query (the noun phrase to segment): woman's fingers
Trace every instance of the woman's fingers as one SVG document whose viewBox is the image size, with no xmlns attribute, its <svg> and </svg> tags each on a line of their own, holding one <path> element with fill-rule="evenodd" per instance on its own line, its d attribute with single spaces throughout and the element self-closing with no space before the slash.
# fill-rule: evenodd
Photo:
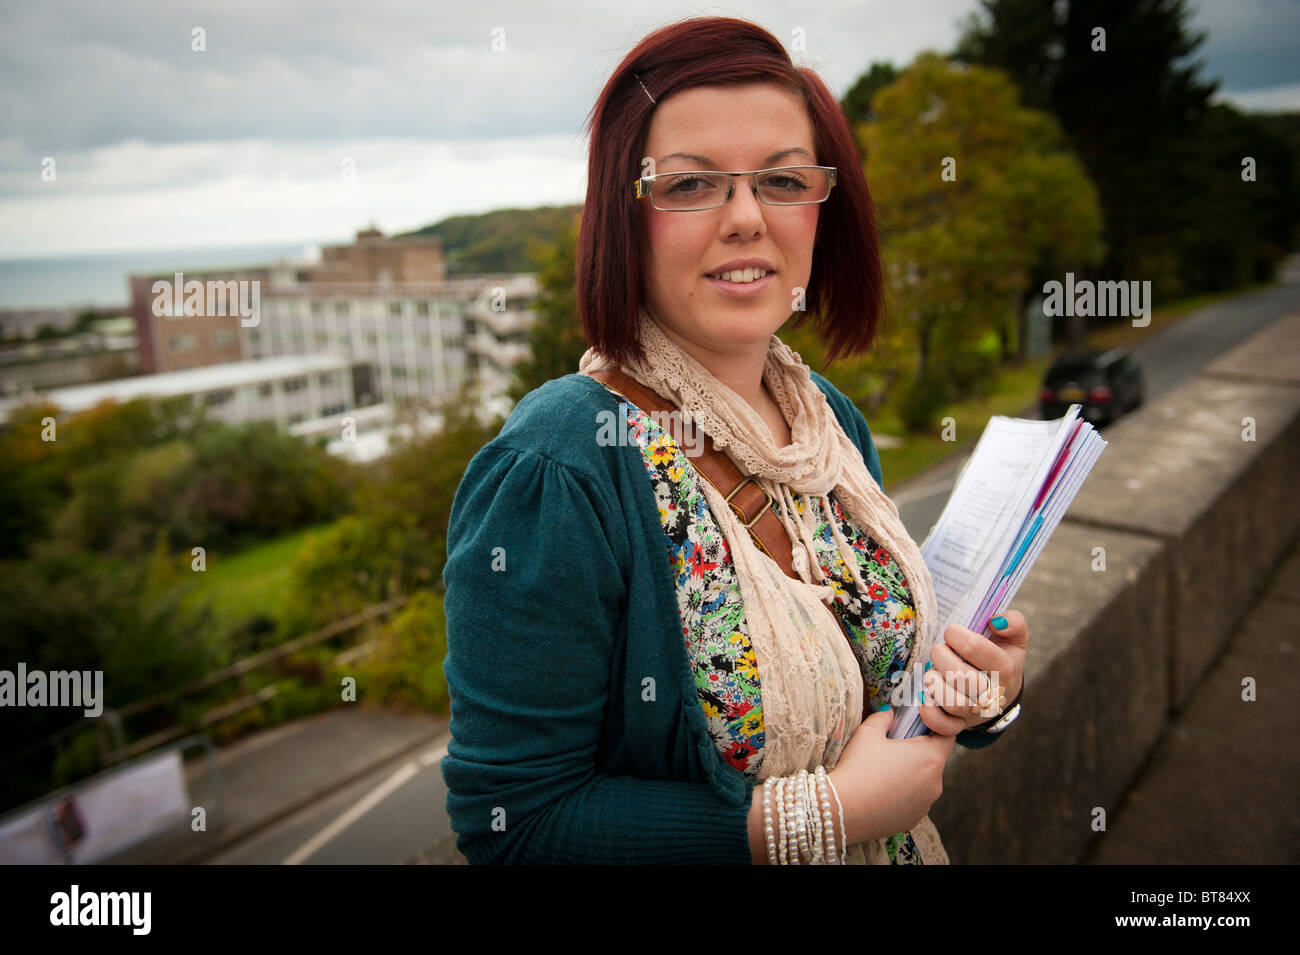
<svg viewBox="0 0 1300 955">
<path fill-rule="evenodd" d="M 939 673 L 946 684 L 969 697 L 977 697 L 989 688 L 991 678 L 981 671 L 971 666 L 943 643 L 934 646 L 931 655 L 932 668 L 929 673 Z"/>
<path fill-rule="evenodd" d="M 938 706 L 928 702 L 918 708 L 921 718 L 928 728 L 939 735 L 954 736 L 966 728 L 966 724 L 964 720 L 950 715 Z M 927 702 L 930 696 L 927 692 Z"/>
<path fill-rule="evenodd" d="M 994 629 L 990 623 L 988 630 L 992 635 L 991 642 L 1000 647 L 1013 647 L 1023 650 L 1027 649 L 1028 635 L 1027 621 L 1019 611 L 1008 610 L 1000 614 L 1008 620 L 1008 625 L 1005 629 L 999 630 Z"/>
<path fill-rule="evenodd" d="M 960 658 L 965 667 L 990 673 L 998 672 L 1002 675 L 999 681 L 1005 684 L 1012 670 L 1012 660 L 1007 650 L 992 640 L 957 625 L 951 625 L 944 631 L 944 640 L 942 644 L 936 644 L 935 650 L 943 646 Z"/>
<path fill-rule="evenodd" d="M 925 700 L 927 704 L 931 703 L 950 716 L 962 721 L 964 729 L 966 718 L 969 714 L 973 698 L 967 696 L 960 687 L 948 683 L 937 669 L 932 669 L 925 677 Z"/>
</svg>

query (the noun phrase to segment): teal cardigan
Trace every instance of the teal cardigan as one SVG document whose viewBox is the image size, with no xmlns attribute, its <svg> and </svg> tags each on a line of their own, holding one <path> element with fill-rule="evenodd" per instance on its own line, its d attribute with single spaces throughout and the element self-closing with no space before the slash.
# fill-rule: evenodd
<svg viewBox="0 0 1300 955">
<path fill-rule="evenodd" d="M 457 490 L 449 520 L 444 578 L 447 645 L 444 671 L 451 699 L 450 742 L 441 766 L 448 793 L 446 804 L 459 849 L 471 863 L 751 863 L 747 821 L 753 783 L 724 761 L 709 733 L 688 663 L 673 579 L 649 475 L 635 444 L 601 446 L 597 441 L 602 412 L 617 412 L 619 399 L 586 375 L 570 374 L 546 383 L 519 401 L 499 435 L 474 455 Z M 821 375 L 811 374 L 878 483 L 881 465 L 867 423 L 856 407 Z M 985 741 L 963 732 L 957 741 L 976 747 Z"/>
</svg>

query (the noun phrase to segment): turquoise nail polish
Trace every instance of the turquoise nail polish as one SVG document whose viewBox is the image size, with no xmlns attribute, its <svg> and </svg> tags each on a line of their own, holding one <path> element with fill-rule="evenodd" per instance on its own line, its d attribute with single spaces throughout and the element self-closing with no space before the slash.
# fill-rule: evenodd
<svg viewBox="0 0 1300 955">
<path fill-rule="evenodd" d="M 880 712 L 890 709 L 890 703 L 885 703 L 880 706 L 875 712 Z"/>
<path fill-rule="evenodd" d="M 995 629 L 1000 630 L 1006 629 L 1008 625 L 1008 619 L 1004 616 L 997 616 L 992 619 L 991 624 Z"/>
<path fill-rule="evenodd" d="M 924 668 L 923 667 L 923 672 L 928 672 L 933 665 L 933 661 L 927 661 Z"/>
<path fill-rule="evenodd" d="M 925 699 L 925 693 L 924 689 L 919 690 L 920 703 L 924 705 Z"/>
</svg>

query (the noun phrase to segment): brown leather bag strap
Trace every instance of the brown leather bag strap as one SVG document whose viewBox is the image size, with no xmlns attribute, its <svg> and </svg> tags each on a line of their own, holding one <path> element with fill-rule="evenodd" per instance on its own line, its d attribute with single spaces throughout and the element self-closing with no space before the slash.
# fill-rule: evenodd
<svg viewBox="0 0 1300 955">
<path fill-rule="evenodd" d="M 665 426 L 697 472 L 719 491 L 750 534 L 758 548 L 776 561 L 785 574 L 793 579 L 800 579 L 792 567 L 792 542 L 784 526 L 770 509 L 771 499 L 765 490 L 750 478 L 745 476 L 730 458 L 716 447 L 711 437 L 702 431 L 703 441 L 696 444 L 702 450 L 696 455 L 687 454 L 688 443 L 683 440 L 681 416 L 674 405 L 615 366 L 608 364 L 587 374 L 646 412 L 660 413 L 659 423 Z M 852 648 L 852 638 L 838 614 L 826 607 Z M 864 691 L 862 716 L 866 719 L 868 701 Z"/>
<path fill-rule="evenodd" d="M 645 411 L 660 414 L 659 423 L 667 428 L 697 472 L 719 491 L 742 523 L 747 527 L 757 547 L 775 560 L 784 572 L 793 579 L 799 579 L 792 566 L 791 541 L 783 525 L 771 510 L 771 499 L 765 490 L 750 478 L 744 476 L 732 460 L 716 447 L 711 437 L 701 431 L 704 441 L 691 444 L 683 440 L 681 416 L 674 405 L 618 368 L 607 365 L 588 374 Z M 686 449 L 691 446 L 703 448 L 697 455 L 690 455 Z"/>
</svg>

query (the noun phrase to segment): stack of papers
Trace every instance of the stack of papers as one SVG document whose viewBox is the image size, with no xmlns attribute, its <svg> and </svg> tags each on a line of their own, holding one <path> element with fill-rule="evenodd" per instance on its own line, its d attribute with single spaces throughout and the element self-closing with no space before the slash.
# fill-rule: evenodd
<svg viewBox="0 0 1300 955">
<path fill-rule="evenodd" d="M 1082 405 L 1072 403 L 1063 417 L 1052 422 L 993 415 L 961 473 L 942 513 L 920 548 L 934 583 L 942 632 L 953 623 L 983 635 L 990 619 L 1007 608 L 1107 443 L 1080 415 Z M 901 740 L 929 732 L 915 704 L 895 707 L 895 719 L 887 737 Z M 922 685 L 905 688 L 905 699 L 914 700 Z"/>
</svg>

